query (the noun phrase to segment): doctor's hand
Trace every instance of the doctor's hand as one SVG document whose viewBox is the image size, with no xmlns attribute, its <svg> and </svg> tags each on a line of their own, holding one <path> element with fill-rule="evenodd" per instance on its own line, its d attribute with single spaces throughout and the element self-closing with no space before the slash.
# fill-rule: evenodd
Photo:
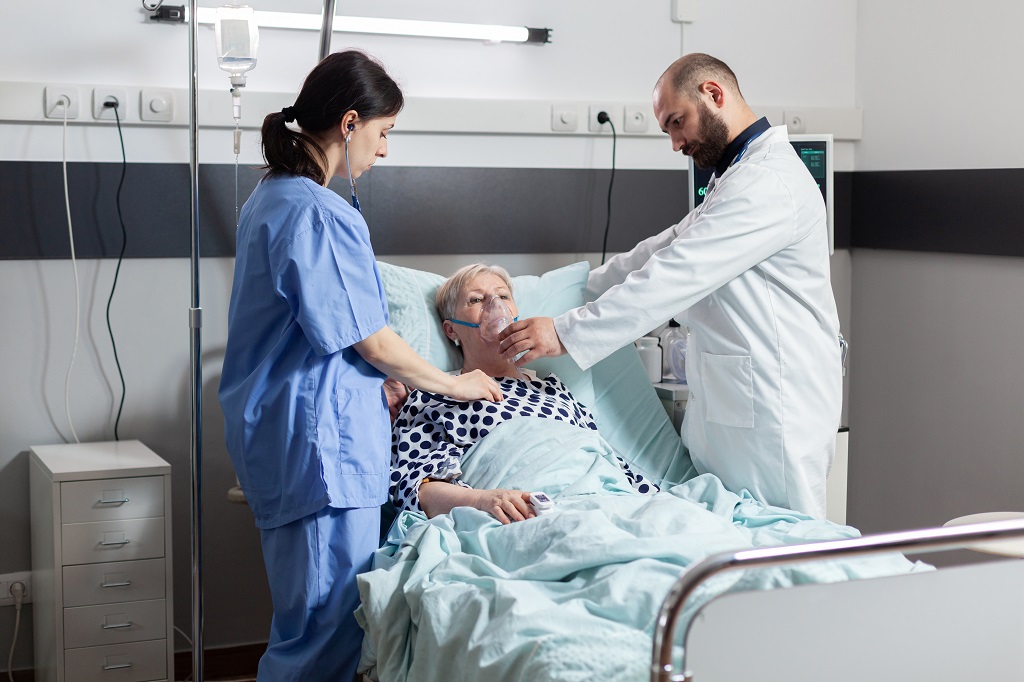
<svg viewBox="0 0 1024 682">
<path fill-rule="evenodd" d="M 541 357 L 557 357 L 567 352 L 556 331 L 551 317 L 535 317 L 510 324 L 499 335 L 499 351 L 505 360 L 520 367 Z M 515 361 L 516 355 L 526 352 L 519 360 Z"/>
</svg>

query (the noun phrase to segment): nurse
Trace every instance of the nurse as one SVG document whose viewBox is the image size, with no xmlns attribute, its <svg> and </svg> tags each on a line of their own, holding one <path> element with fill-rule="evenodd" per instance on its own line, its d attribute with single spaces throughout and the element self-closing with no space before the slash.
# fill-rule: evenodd
<svg viewBox="0 0 1024 682">
<path fill-rule="evenodd" d="M 503 334 L 501 349 L 507 361 L 528 350 L 516 364 L 567 353 L 584 369 L 674 317 L 689 328 L 692 334 L 685 365 L 690 391 L 681 435 L 698 471 L 714 473 L 733 491 L 745 489 L 763 502 L 825 518 L 825 480 L 833 458 L 841 407 L 841 368 L 837 311 L 831 287 L 825 208 L 819 190 L 788 141 L 787 129 L 757 117 L 746 104 L 733 71 L 721 61 L 705 54 L 689 54 L 674 62 L 659 79 L 653 93 L 654 114 L 676 150 L 692 157 L 697 166 L 715 170 L 703 203 L 676 225 L 644 241 L 590 273 L 587 289 L 589 303 L 555 318 L 534 318 L 513 324 Z"/>
<path fill-rule="evenodd" d="M 355 575 L 366 570 L 379 538 L 380 506 L 386 499 L 389 485 L 390 425 L 382 384 L 387 375 L 412 386 L 464 400 L 502 398 L 496 382 L 479 371 L 453 377 L 429 365 L 388 327 L 388 310 L 366 223 L 359 212 L 326 186 L 333 175 L 348 179 L 354 191 L 356 179 L 387 153 L 387 137 L 404 102 L 401 90 L 378 63 L 358 51 L 330 54 L 309 73 L 294 104 L 265 118 L 261 136 L 267 172 L 241 210 L 228 323 L 228 338 L 219 395 L 223 410 L 228 451 L 259 529 L 274 611 L 268 647 L 259 664 L 258 680 L 353 680 L 363 638 L 353 614 L 359 603 Z"/>
</svg>

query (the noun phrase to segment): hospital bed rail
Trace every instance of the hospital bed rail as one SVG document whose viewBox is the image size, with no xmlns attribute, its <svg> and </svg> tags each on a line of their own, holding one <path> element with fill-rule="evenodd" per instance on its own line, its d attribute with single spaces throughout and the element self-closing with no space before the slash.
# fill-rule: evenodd
<svg viewBox="0 0 1024 682">
<path fill-rule="evenodd" d="M 714 598 L 699 607 L 689 622 L 683 625 L 682 636 L 683 649 L 680 669 L 682 673 L 676 673 L 672 661 L 676 622 L 681 614 L 687 600 L 706 579 L 724 572 L 738 569 L 786 565 L 794 563 L 897 551 L 909 553 L 967 548 L 979 542 L 1024 537 L 1024 520 L 1014 519 L 948 527 L 900 531 L 850 539 L 771 547 L 712 554 L 687 568 L 672 587 L 662 604 L 654 633 L 650 682 L 694 682 L 694 675 L 686 666 L 690 626 Z"/>
</svg>

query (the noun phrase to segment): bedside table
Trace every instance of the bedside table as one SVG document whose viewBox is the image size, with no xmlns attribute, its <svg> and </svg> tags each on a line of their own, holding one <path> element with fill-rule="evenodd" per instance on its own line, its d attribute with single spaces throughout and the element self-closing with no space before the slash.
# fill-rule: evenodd
<svg viewBox="0 0 1024 682">
<path fill-rule="evenodd" d="M 64 682 L 106 680 L 133 682 L 173 679 L 173 645 L 170 465 L 137 440 L 127 441 L 37 446 L 30 447 L 30 497 L 34 610 L 35 679 L 39 682 Z"/>
</svg>

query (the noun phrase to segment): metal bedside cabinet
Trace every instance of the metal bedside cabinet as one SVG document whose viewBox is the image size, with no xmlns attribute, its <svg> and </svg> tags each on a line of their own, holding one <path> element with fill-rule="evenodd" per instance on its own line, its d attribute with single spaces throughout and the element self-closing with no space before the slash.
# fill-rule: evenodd
<svg viewBox="0 0 1024 682">
<path fill-rule="evenodd" d="M 173 646 L 170 465 L 137 440 L 32 447 L 30 458 L 30 494 L 34 601 L 35 679 L 39 682 L 90 682 L 94 681 L 141 682 L 173 679 Z"/>
</svg>

